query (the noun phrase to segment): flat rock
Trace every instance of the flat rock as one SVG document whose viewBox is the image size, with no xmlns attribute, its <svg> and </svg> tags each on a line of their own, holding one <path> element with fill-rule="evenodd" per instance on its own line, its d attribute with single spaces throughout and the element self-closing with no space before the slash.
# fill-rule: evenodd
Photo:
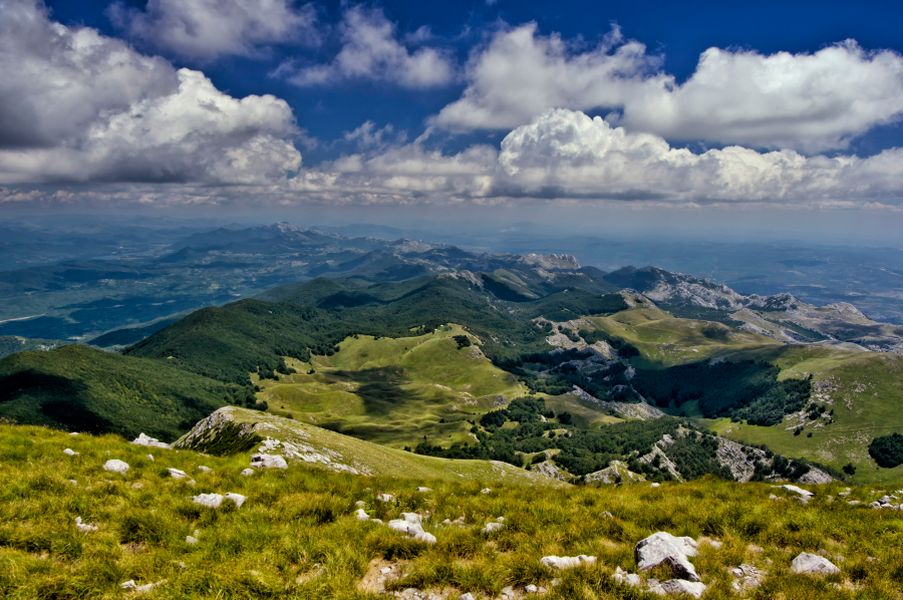
<svg viewBox="0 0 903 600">
<path fill-rule="evenodd" d="M 272 468 L 287 469 L 288 465 L 286 460 L 282 455 L 260 454 L 256 454 L 252 456 L 251 463 L 251 467 L 268 469 Z"/>
<path fill-rule="evenodd" d="M 820 575 L 827 575 L 839 573 L 840 569 L 829 560 L 819 555 L 808 553 L 801 553 L 791 562 L 791 570 L 795 573 L 799 574 Z"/>
<path fill-rule="evenodd" d="M 595 564 L 597 560 L 595 556 L 582 555 L 574 556 L 562 556 L 551 555 L 540 558 L 540 564 L 546 567 L 560 570 L 574 568 L 582 566 L 589 566 Z"/>
<path fill-rule="evenodd" d="M 688 595 L 699 599 L 705 591 L 707 586 L 701 582 L 693 582 L 681 579 L 673 579 L 662 582 L 653 579 L 648 582 L 648 592 L 658 595 Z"/>
<path fill-rule="evenodd" d="M 162 442 L 155 438 L 149 436 L 142 432 L 138 437 L 134 439 L 131 443 L 136 445 L 148 447 L 166 448 L 170 448 L 170 444 Z"/>
<path fill-rule="evenodd" d="M 68 456 L 77 456 L 80 454 L 70 448 L 65 448 L 63 451 L 64 454 Z"/>
<path fill-rule="evenodd" d="M 764 573 L 754 566 L 744 563 L 730 570 L 734 580 L 731 585 L 735 591 L 741 592 L 759 587 L 764 577 Z"/>
<path fill-rule="evenodd" d="M 188 477 L 187 473 L 179 469 L 170 467 L 171 468 L 167 468 L 167 471 L 170 476 L 175 479 L 183 479 Z"/>
<path fill-rule="evenodd" d="M 693 564 L 687 558 L 697 554 L 697 542 L 689 537 L 677 537 L 665 532 L 658 532 L 637 543 L 634 551 L 638 569 L 642 571 L 651 569 L 660 565 L 667 565 L 675 578 L 699 583 L 700 579 Z"/>
</svg>

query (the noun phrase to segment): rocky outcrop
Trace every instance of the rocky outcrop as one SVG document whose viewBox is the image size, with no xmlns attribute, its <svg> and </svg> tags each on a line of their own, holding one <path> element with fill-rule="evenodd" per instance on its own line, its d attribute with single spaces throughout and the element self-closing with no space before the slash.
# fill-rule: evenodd
<svg viewBox="0 0 903 600">
<path fill-rule="evenodd" d="M 798 574 L 817 575 L 829 575 L 839 573 L 840 569 L 829 560 L 816 554 L 806 553 L 802 553 L 793 559 L 791 566 L 791 571 Z"/>
<path fill-rule="evenodd" d="M 597 483 L 609 485 L 613 484 L 645 481 L 645 477 L 641 474 L 635 473 L 630 470 L 625 462 L 618 460 L 614 460 L 610 462 L 608 467 L 588 474 L 584 476 L 585 483 Z"/>
<path fill-rule="evenodd" d="M 637 543 L 634 550 L 637 567 L 641 572 L 663 565 L 668 567 L 675 578 L 698 583 L 700 579 L 693 564 L 689 561 L 689 557 L 696 556 L 697 552 L 697 542 L 691 537 L 677 537 L 665 532 L 658 532 Z"/>
</svg>

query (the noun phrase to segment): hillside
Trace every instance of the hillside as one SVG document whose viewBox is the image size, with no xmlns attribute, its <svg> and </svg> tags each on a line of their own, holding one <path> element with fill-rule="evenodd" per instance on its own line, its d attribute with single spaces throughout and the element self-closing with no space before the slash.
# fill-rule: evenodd
<svg viewBox="0 0 903 600">
<path fill-rule="evenodd" d="M 796 493 L 767 484 L 737 484 L 709 480 L 680 484 L 545 488 L 480 481 L 366 477 L 292 464 L 288 469 L 256 470 L 250 477 L 239 474 L 248 464 L 248 453 L 223 458 L 181 450 L 149 449 L 109 436 L 70 435 L 35 427 L 0 425 L 0 543 L 0 595 L 9 598 L 246 598 L 378 600 L 407 589 L 449 600 L 468 592 L 479 599 L 498 598 L 507 586 L 520 598 L 528 585 L 546 587 L 548 600 L 650 598 L 614 577 L 617 568 L 635 572 L 634 544 L 659 530 L 698 540 L 698 554 L 691 559 L 706 590 L 705 599 L 737 598 L 736 585 L 755 584 L 747 593 L 755 597 L 804 599 L 899 598 L 903 540 L 896 511 L 871 509 L 867 504 L 886 492 L 861 486 L 848 491 L 837 485 L 818 488 L 809 502 L 799 502 Z M 791 572 L 791 560 L 802 552 L 821 553 L 841 568 L 837 575 L 818 577 Z M 436 537 L 436 544 L 421 543 L 383 524 L 407 512 L 422 514 L 424 529 Z M 596 556 L 595 565 L 558 571 L 540 564 L 542 556 Z M 246 497 L 240 509 L 228 500 L 217 510 L 193 503 L 195 495 L 228 492 Z M 123 460 L 132 467 L 123 475 L 101 469 L 107 459 Z M 641 588 L 665 570 L 641 572 Z M 486 522 L 504 522 L 492 533 L 482 533 Z M 742 565 L 751 578 L 738 578 L 731 570 Z M 166 469 L 177 468 L 187 476 L 177 480 Z M 360 507 L 371 520 L 361 522 L 354 513 Z M 129 581 L 142 592 L 122 588 Z M 67 457 L 65 447 L 79 454 Z"/>
<path fill-rule="evenodd" d="M 131 439 L 141 432 L 166 440 L 175 439 L 196 421 L 222 405 L 237 400 L 244 390 L 213 380 L 179 370 L 162 362 L 104 352 L 86 346 L 68 345 L 49 351 L 16 353 L 0 360 L 0 418 L 27 424 L 41 424 L 68 430 L 101 433 L 116 433 Z"/>
</svg>

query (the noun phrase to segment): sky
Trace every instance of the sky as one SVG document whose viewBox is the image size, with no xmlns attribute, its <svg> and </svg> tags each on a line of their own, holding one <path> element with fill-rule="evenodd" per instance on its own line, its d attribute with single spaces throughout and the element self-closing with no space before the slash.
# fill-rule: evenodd
<svg viewBox="0 0 903 600">
<path fill-rule="evenodd" d="M 903 2 L 553 2 L 494 0 L 443 2 L 297 2 L 290 0 L 0 0 L 0 215 L 68 211 L 98 215 L 131 210 L 170 215 L 328 215 L 331 220 L 390 222 L 406 218 L 459 223 L 549 222 L 552 226 L 608 229 L 645 223 L 648 229 L 780 231 L 792 236 L 894 240 L 903 218 Z"/>
</svg>

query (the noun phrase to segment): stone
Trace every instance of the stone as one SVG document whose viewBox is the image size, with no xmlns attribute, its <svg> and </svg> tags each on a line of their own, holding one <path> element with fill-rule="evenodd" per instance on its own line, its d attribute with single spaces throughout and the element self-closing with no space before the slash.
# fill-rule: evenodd
<svg viewBox="0 0 903 600">
<path fill-rule="evenodd" d="M 225 499 L 231 500 L 235 504 L 236 508 L 240 508 L 245 502 L 247 498 L 243 495 L 229 492 L 225 494 Z"/>
<path fill-rule="evenodd" d="M 147 454 L 146 457 L 148 461 L 153 462 L 156 460 L 152 454 Z"/>
<path fill-rule="evenodd" d="M 489 488 L 484 488 L 480 490 L 481 495 L 482 494 L 487 495 L 492 493 L 492 490 Z"/>
<path fill-rule="evenodd" d="M 172 478 L 177 479 L 183 479 L 188 477 L 187 473 L 179 469 L 169 467 L 171 468 L 167 468 L 167 471 Z"/>
<path fill-rule="evenodd" d="M 111 459 L 104 462 L 103 468 L 105 471 L 123 474 L 127 472 L 130 468 L 128 464 L 122 460 L 116 459 Z"/>
<path fill-rule="evenodd" d="M 539 563 L 543 566 L 554 569 L 563 570 L 583 566 L 587 566 L 595 564 L 597 560 L 595 556 L 580 555 L 571 557 L 563 556 L 550 555 L 541 558 Z"/>
<path fill-rule="evenodd" d="M 780 488 L 795 494 L 798 496 L 801 501 L 805 503 L 809 501 L 815 495 L 809 491 L 792 484 L 783 484 Z"/>
<path fill-rule="evenodd" d="M 754 566 L 745 563 L 730 569 L 731 575 L 735 578 L 732 583 L 732 587 L 735 591 L 740 592 L 750 590 L 759 587 L 764 577 L 764 573 Z"/>
<path fill-rule="evenodd" d="M 199 540 L 195 536 L 189 535 L 185 537 L 185 542 L 190 545 L 195 545 L 197 544 Z"/>
<path fill-rule="evenodd" d="M 212 469 L 209 467 L 205 465 L 200 465 L 196 468 L 200 471 L 204 473 L 211 473 Z"/>
<path fill-rule="evenodd" d="M 138 437 L 134 439 L 131 443 L 136 445 L 148 447 L 166 448 L 170 448 L 169 444 L 162 442 L 155 438 L 148 436 L 142 432 Z"/>
<path fill-rule="evenodd" d="M 808 553 L 801 553 L 791 562 L 791 571 L 798 574 L 819 575 L 827 575 L 839 573 L 840 569 L 829 560 L 816 554 Z"/>
<path fill-rule="evenodd" d="M 255 472 L 254 469 L 250 468 L 244 468 L 240 473 L 240 475 L 245 477 L 252 476 L 256 473 Z"/>
<path fill-rule="evenodd" d="M 697 543 L 691 537 L 676 537 L 666 532 L 658 532 L 636 543 L 634 551 L 638 569 L 642 571 L 651 569 L 660 565 L 668 565 L 674 578 L 695 582 L 701 581 L 694 566 L 687 558 L 697 554 Z"/>
<path fill-rule="evenodd" d="M 252 456 L 251 463 L 251 467 L 268 469 L 272 468 L 287 469 L 288 465 L 286 460 L 282 455 L 260 454 L 256 454 Z"/>
<path fill-rule="evenodd" d="M 504 528 L 504 523 L 495 521 L 497 522 L 490 522 L 486 523 L 482 530 L 482 533 L 488 535 L 499 531 Z"/>
<path fill-rule="evenodd" d="M 699 581 L 693 582 L 681 579 L 672 579 L 662 582 L 653 579 L 648 582 L 648 591 L 654 594 L 661 595 L 688 595 L 699 599 L 705 591 L 707 586 Z"/>
<path fill-rule="evenodd" d="M 438 541 L 435 536 L 425 531 L 422 527 L 419 516 L 414 513 L 403 513 L 404 519 L 394 519 L 389 521 L 388 526 L 390 529 L 404 533 L 416 540 L 428 544 L 434 544 Z"/>
<path fill-rule="evenodd" d="M 420 486 L 416 488 L 416 491 L 420 493 L 428 493 L 432 491 L 432 489 L 428 487 L 424 486 Z"/>
<path fill-rule="evenodd" d="M 79 455 L 79 453 L 75 451 L 70 448 L 66 448 L 62 451 L 65 455 L 74 457 Z"/>
<path fill-rule="evenodd" d="M 642 583 L 640 576 L 634 573 L 629 573 L 618 567 L 617 567 L 613 575 L 613 579 L 618 583 L 632 587 L 639 587 Z"/>
<path fill-rule="evenodd" d="M 206 493 L 193 496 L 192 501 L 196 504 L 211 508 L 219 508 L 224 498 L 221 494 L 213 493 Z"/>
<path fill-rule="evenodd" d="M 83 522 L 82 518 L 78 515 L 75 520 L 75 524 L 78 531 L 85 533 L 94 532 L 98 530 L 98 525 Z"/>
<path fill-rule="evenodd" d="M 370 518 L 368 514 L 366 513 L 364 509 L 360 508 L 358 508 L 355 513 L 356 518 L 360 521 L 368 521 Z"/>
<path fill-rule="evenodd" d="M 382 493 L 378 495 L 377 494 L 377 499 L 381 502 L 387 503 L 392 502 L 395 500 L 395 496 L 391 494 L 386 493 Z"/>
<path fill-rule="evenodd" d="M 476 600 L 472 593 L 464 593 L 459 596 L 459 600 Z"/>
</svg>

